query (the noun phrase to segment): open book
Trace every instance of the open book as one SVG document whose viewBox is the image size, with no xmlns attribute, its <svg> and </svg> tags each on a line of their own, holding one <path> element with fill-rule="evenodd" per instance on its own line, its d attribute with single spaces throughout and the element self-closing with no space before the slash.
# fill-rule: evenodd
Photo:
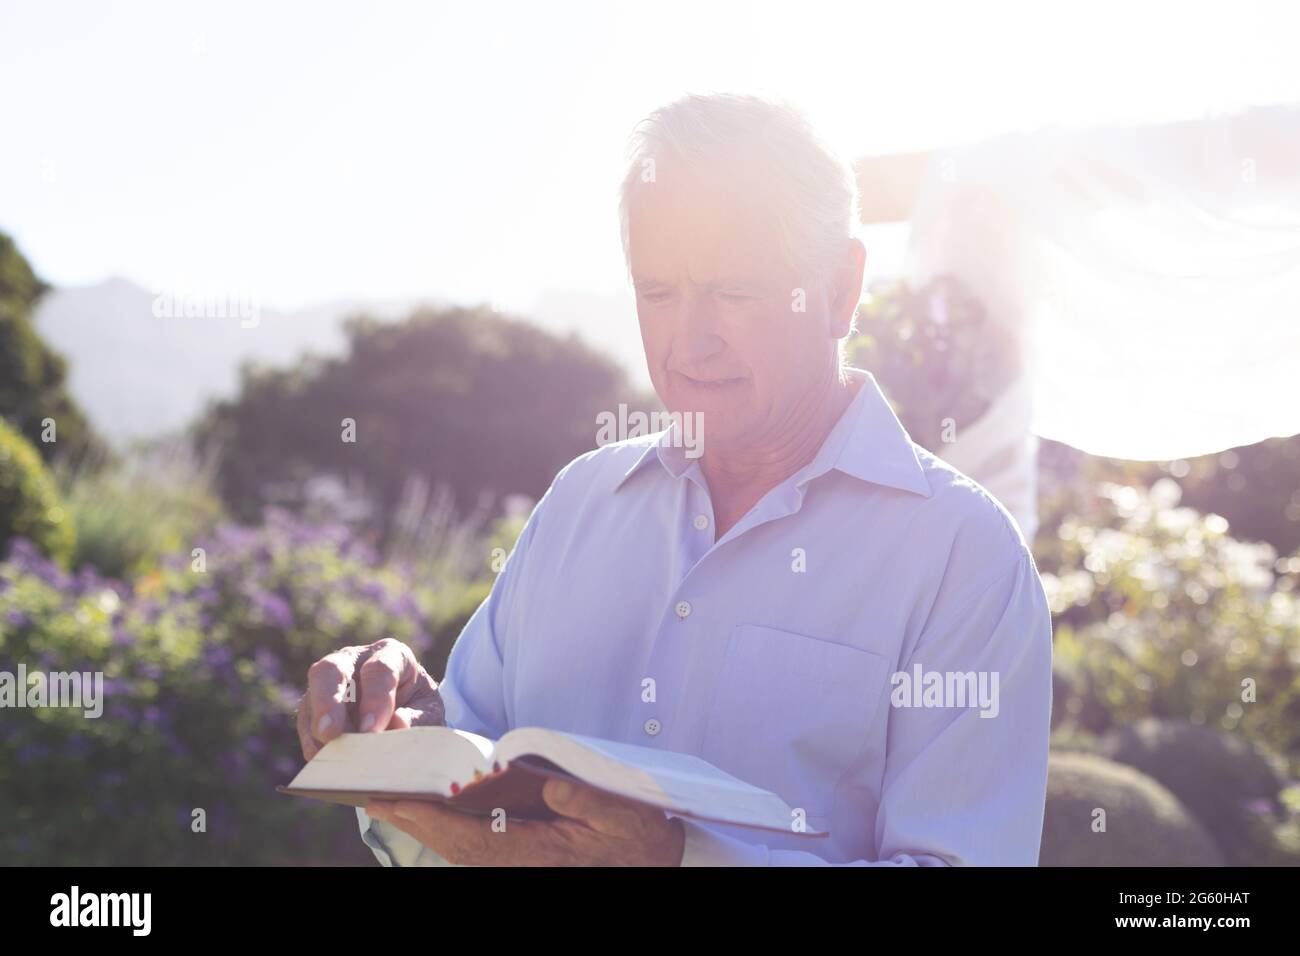
<svg viewBox="0 0 1300 956">
<path fill-rule="evenodd" d="M 409 799 L 437 802 L 468 813 L 487 815 L 503 809 L 508 819 L 544 819 L 555 816 L 541 799 L 542 786 L 549 777 L 572 777 L 602 790 L 660 808 L 675 815 L 707 821 L 810 836 L 826 836 L 824 832 L 803 828 L 803 819 L 777 795 L 747 784 L 695 756 L 538 728 L 520 728 L 509 732 L 495 743 L 481 736 L 445 727 L 420 727 L 377 733 L 347 733 L 328 743 L 281 792 L 364 808 L 368 799 Z"/>
</svg>

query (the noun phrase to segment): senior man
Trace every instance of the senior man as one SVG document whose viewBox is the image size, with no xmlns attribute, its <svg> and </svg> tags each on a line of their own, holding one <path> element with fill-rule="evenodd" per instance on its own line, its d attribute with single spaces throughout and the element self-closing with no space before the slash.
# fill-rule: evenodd
<svg viewBox="0 0 1300 956">
<path fill-rule="evenodd" d="M 619 208 L 649 374 L 667 410 L 703 423 L 702 455 L 684 446 L 678 424 L 653 436 L 606 444 L 564 467 L 533 511 L 496 585 L 457 639 L 440 687 L 398 641 L 340 650 L 312 666 L 298 724 L 306 758 L 346 729 L 368 732 L 439 722 L 496 739 L 513 727 L 539 726 L 692 754 L 783 798 L 828 838 L 783 835 L 688 820 L 572 782 L 548 781 L 543 797 L 559 816 L 549 821 L 512 821 L 499 833 L 489 821 L 418 802 L 373 801 L 359 817 L 365 839 L 384 863 L 656 865 L 1033 865 L 1037 861 L 1046 785 L 1051 687 L 1051 619 L 1031 554 L 1010 516 L 980 487 L 911 441 L 868 372 L 844 367 L 841 350 L 861 295 L 866 251 L 854 234 L 857 202 L 855 179 L 794 110 L 750 96 L 688 96 L 654 112 L 637 129 Z M 344 687 L 355 677 L 360 726 L 349 726 Z"/>
</svg>

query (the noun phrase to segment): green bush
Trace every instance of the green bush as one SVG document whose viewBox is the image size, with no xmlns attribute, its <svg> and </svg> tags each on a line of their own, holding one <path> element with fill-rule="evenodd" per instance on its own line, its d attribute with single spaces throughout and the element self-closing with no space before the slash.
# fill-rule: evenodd
<svg viewBox="0 0 1300 956">
<path fill-rule="evenodd" d="M 436 680 L 441 680 L 453 644 L 474 612 L 489 594 L 495 575 L 503 569 L 504 561 L 521 533 L 530 501 L 507 501 L 506 514 L 491 521 L 485 508 L 469 516 L 458 515 L 449 488 L 416 481 L 408 490 L 397 516 L 387 555 L 389 559 L 410 567 L 421 580 L 433 582 L 463 582 L 463 586 L 439 589 L 431 613 L 436 622 L 432 632 L 431 650 L 423 663 Z"/>
<path fill-rule="evenodd" d="M 1052 752 L 1049 762 L 1049 773 L 1040 862 L 1041 866 L 1217 866 L 1224 862 L 1216 844 L 1197 819 L 1163 786 L 1136 770 L 1087 753 Z M 1095 830 L 1098 810 L 1105 810 L 1105 832 Z"/>
<path fill-rule="evenodd" d="M 209 472 L 198 465 L 184 447 L 171 446 L 148 449 L 98 468 L 79 468 L 61 473 L 66 505 L 76 529 L 76 546 L 71 566 L 90 565 L 106 577 L 127 580 L 152 571 L 164 555 L 189 550 L 200 536 L 208 534 L 222 516 L 221 502 L 211 487 Z"/>
<path fill-rule="evenodd" d="M 24 538 L 32 542 L 49 558 L 66 565 L 75 548 L 75 534 L 73 522 L 61 499 L 55 483 L 47 471 L 38 453 L 19 433 L 0 419 L 0 555 L 6 550 L 11 539 Z"/>
<path fill-rule="evenodd" d="M 472 545 L 463 546 L 466 553 L 484 556 L 480 563 L 436 561 L 432 567 L 420 561 L 414 565 L 421 573 L 430 575 L 428 580 L 461 580 L 466 582 L 463 587 L 440 590 L 441 599 L 432 606 L 431 614 L 435 622 L 431 634 L 430 651 L 422 662 L 437 681 L 442 679 L 452 647 L 469 619 L 488 596 L 493 584 L 493 573 L 501 569 L 500 559 L 510 552 L 522 529 L 523 519 L 506 517 L 492 523 Z"/>
<path fill-rule="evenodd" d="M 491 589 L 492 581 L 481 581 L 470 585 L 455 595 L 452 601 L 440 609 L 439 620 L 432 632 L 430 653 L 421 660 L 435 680 L 441 680 L 445 673 L 447 660 L 454 644 L 469 619 L 487 597 Z"/>
<path fill-rule="evenodd" d="M 1300 607 L 1296 587 L 1300 556 L 1279 560 L 1270 545 L 1236 541 L 1223 518 L 1180 507 L 1178 486 L 1166 478 L 1148 489 L 1104 484 L 1090 504 L 1062 520 L 1054 536 L 1040 536 L 1034 547 L 1054 618 L 1059 720 L 1098 735 L 1149 716 L 1182 720 L 1231 734 L 1289 762 L 1287 777 L 1300 776 Z"/>
</svg>

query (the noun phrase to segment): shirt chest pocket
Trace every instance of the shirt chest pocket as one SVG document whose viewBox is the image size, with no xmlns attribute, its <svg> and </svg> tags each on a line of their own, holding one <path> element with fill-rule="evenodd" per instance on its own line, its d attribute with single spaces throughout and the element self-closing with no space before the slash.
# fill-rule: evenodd
<svg viewBox="0 0 1300 956">
<path fill-rule="evenodd" d="M 837 782 L 870 748 L 873 722 L 881 708 L 890 665 L 884 657 L 871 652 L 791 632 L 744 623 L 733 628 L 717 682 L 702 750 L 704 759 L 750 783 L 778 794 L 793 808 L 804 810 L 812 827 L 822 829 L 831 810 Z"/>
</svg>

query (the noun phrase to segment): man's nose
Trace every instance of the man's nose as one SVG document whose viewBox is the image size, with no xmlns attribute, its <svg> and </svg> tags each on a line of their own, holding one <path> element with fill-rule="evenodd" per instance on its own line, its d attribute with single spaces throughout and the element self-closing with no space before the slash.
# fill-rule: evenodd
<svg viewBox="0 0 1300 956">
<path fill-rule="evenodd" d="M 674 350 L 681 364 L 697 365 L 704 363 L 725 349 L 725 342 L 719 334 L 717 325 L 718 315 L 715 305 L 707 295 L 692 295 L 684 298 L 682 306 L 678 311 Z"/>
</svg>

